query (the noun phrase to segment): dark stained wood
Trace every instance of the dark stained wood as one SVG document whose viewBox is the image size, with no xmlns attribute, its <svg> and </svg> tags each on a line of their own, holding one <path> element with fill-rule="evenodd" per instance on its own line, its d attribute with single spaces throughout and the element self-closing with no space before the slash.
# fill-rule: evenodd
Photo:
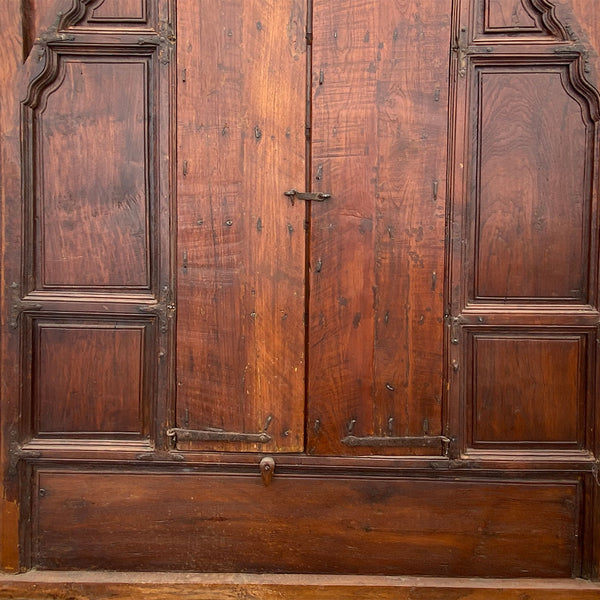
<svg viewBox="0 0 600 600">
<path fill-rule="evenodd" d="M 267 9 L 263 2 L 227 0 L 215 11 L 213 0 L 190 0 L 178 4 L 178 137 L 178 237 L 177 262 L 178 294 L 177 426 L 192 429 L 219 428 L 230 432 L 259 433 L 267 425 L 273 440 L 264 446 L 241 442 L 205 442 L 202 448 L 228 450 L 301 451 L 304 446 L 304 205 L 293 205 L 282 193 L 291 188 L 302 190 L 304 183 L 305 44 L 304 35 L 305 8 L 301 0 L 287 0 Z"/>
<path fill-rule="evenodd" d="M 577 451 L 594 457 L 598 451 L 598 409 L 596 344 L 598 319 L 597 158 L 598 86 L 596 62 L 577 50 L 576 45 L 598 43 L 596 6 L 579 2 L 524 0 L 519 4 L 536 21 L 536 29 L 512 21 L 505 9 L 517 3 L 502 2 L 462 3 L 455 27 L 454 92 L 457 119 L 451 158 L 454 177 L 451 184 L 449 296 L 451 314 L 448 353 L 450 430 L 461 430 L 463 442 L 453 451 L 495 460 L 504 455 L 512 461 L 533 460 L 547 452 L 555 459 Z M 598 536 L 598 492 L 593 485 L 586 490 L 583 529 L 593 536 Z M 599 576 L 597 543 L 584 544 L 582 572 L 587 576 Z"/>
<path fill-rule="evenodd" d="M 479 178 L 476 198 L 477 210 L 475 293 L 476 299 L 555 299 L 585 301 L 587 296 L 589 239 L 589 180 L 587 175 L 593 155 L 593 140 L 588 107 L 583 99 L 576 100 L 570 87 L 568 69 L 561 67 L 513 67 L 509 72 L 503 67 L 480 67 L 477 73 L 477 104 L 480 117 L 477 173 Z"/>
<path fill-rule="evenodd" d="M 21 269 L 20 259 L 21 227 L 20 217 L 21 191 L 19 97 L 15 92 L 20 82 L 19 72 L 22 64 L 24 44 L 20 1 L 8 0 L 0 11 L 0 29 L 3 41 L 0 45 L 0 147 L 0 193 L 2 234 L 0 238 L 0 270 L 2 286 L 0 297 L 2 312 L 0 390 L 1 388 L 0 420 L 0 569 L 7 571 L 19 570 L 21 558 L 19 554 L 20 512 L 19 482 L 13 477 L 9 477 L 11 463 L 10 440 L 15 438 L 14 432 L 18 431 L 20 408 L 19 404 L 20 376 L 18 369 L 19 359 L 19 336 L 14 332 L 10 334 L 7 329 L 11 307 L 10 284 L 19 280 Z"/>
<path fill-rule="evenodd" d="M 50 597 L 60 600 L 137 600 L 142 597 L 152 600 L 226 600 L 250 599 L 255 600 L 404 600 L 506 600 L 591 600 L 598 597 L 600 586 L 588 582 L 559 579 L 544 580 L 536 579 L 476 579 L 405 577 L 374 577 L 301 575 L 185 574 L 94 573 L 86 572 L 35 572 L 17 576 L 0 575 L 0 598 L 26 600 L 45 600 Z"/>
<path fill-rule="evenodd" d="M 308 452 L 324 454 L 352 453 L 340 443 L 352 421 L 354 435 L 424 436 L 441 434 L 443 307 L 445 167 L 448 77 L 446 60 L 450 34 L 451 2 L 434 2 L 424 11 L 413 0 L 384 4 L 377 2 L 327 2 L 317 0 L 314 5 L 312 186 L 333 196 L 329 202 L 313 206 L 311 232 L 311 266 Z M 361 448 L 353 452 L 402 454 L 415 449 Z"/>
<path fill-rule="evenodd" d="M 534 335 L 517 333 L 497 335 L 488 332 L 475 334 L 473 338 L 473 429 L 471 443 L 474 447 L 495 446 L 501 448 L 522 446 L 568 448 L 584 447 L 585 443 L 585 411 L 587 368 L 586 335 L 547 334 Z"/>
<path fill-rule="evenodd" d="M 133 596 L 387 598 L 571 598 L 598 596 L 598 588 L 563 578 L 600 577 L 600 493 L 596 470 L 600 450 L 598 390 L 598 67 L 600 4 L 582 0 L 312 0 L 47 0 L 6 0 L 0 13 L 0 176 L 2 344 L 0 565 L 4 570 L 64 568 L 64 575 L 37 572 L 0 581 L 0 595 Z M 254 433 L 267 428 L 271 443 L 169 443 L 167 430 L 173 426 Z M 218 570 L 239 573 L 203 580 L 196 575 L 74 574 L 80 568 Z M 418 448 L 342 444 L 349 432 L 362 443 L 424 435 Z M 282 193 L 289 189 L 333 194 L 325 203 L 292 202 Z M 370 579 L 371 573 L 448 575 L 446 580 Z M 498 582 L 456 579 L 473 575 L 507 577 L 541 576 L 547 580 Z M 258 463 L 270 453 L 276 469 L 269 486 L 264 486 Z M 298 578 L 245 578 L 243 571 L 298 572 Z M 306 571 L 331 573 L 317 582 Z M 349 581 L 336 573 L 363 574 Z"/>
<path fill-rule="evenodd" d="M 82 568 L 91 569 L 230 571 L 371 574 L 569 577 L 580 560 L 577 538 L 579 506 L 577 481 L 548 480 L 535 482 L 442 478 L 438 480 L 366 477 L 296 477 L 276 473 L 270 486 L 263 485 L 257 464 L 255 476 L 188 473 L 77 472 L 39 471 L 33 495 L 35 564 L 44 569 Z"/>
<path fill-rule="evenodd" d="M 34 345 L 35 385 L 33 401 L 33 435 L 62 437 L 108 435 L 115 436 L 134 435 L 141 436 L 144 432 L 144 403 L 150 392 L 144 379 L 145 346 L 147 342 L 147 324 L 115 322 L 70 323 L 42 322 L 35 321 Z"/>
<path fill-rule="evenodd" d="M 37 289 L 75 288 L 148 288 L 150 284 L 149 245 L 148 168 L 145 147 L 148 136 L 148 104 L 147 59 L 104 59 L 100 62 L 83 57 L 63 57 L 60 64 L 57 84 L 35 113 L 35 128 L 40 132 L 38 140 L 41 162 L 35 165 L 34 177 L 39 180 L 37 213 L 39 226 L 36 236 Z"/>
<path fill-rule="evenodd" d="M 147 16 L 147 0 L 103 0 L 92 9 L 90 20 L 91 22 L 98 21 L 100 22 L 104 21 L 133 22 L 144 21 Z"/>
</svg>

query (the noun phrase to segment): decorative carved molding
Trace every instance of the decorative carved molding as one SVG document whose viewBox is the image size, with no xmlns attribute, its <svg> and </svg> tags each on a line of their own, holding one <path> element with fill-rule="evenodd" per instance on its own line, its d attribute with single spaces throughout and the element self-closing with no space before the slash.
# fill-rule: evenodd
<svg viewBox="0 0 600 600">
<path fill-rule="evenodd" d="M 513 35 L 517 34 L 550 36 L 562 41 L 568 40 L 569 36 L 567 30 L 560 22 L 555 13 L 555 4 L 549 0 L 511 0 L 514 2 L 513 17 L 518 19 L 518 9 L 519 3 L 522 12 L 530 18 L 530 24 L 510 23 L 491 23 L 491 16 L 491 0 L 486 0 L 484 7 L 484 17 L 483 34 L 496 35 L 500 33 Z M 506 11 L 510 10 L 509 0 L 499 0 L 503 7 L 506 2 Z"/>
<path fill-rule="evenodd" d="M 104 0 L 72 0 L 72 7 L 62 14 L 59 13 L 58 31 L 63 31 L 80 23 L 89 13 L 90 9 L 102 3 Z"/>
<path fill-rule="evenodd" d="M 547 32 L 552 35 L 561 40 L 568 40 L 569 38 L 567 31 L 557 17 L 555 11 L 555 4 L 549 0 L 522 0 L 525 6 L 528 2 L 533 10 L 537 12 Z"/>
</svg>

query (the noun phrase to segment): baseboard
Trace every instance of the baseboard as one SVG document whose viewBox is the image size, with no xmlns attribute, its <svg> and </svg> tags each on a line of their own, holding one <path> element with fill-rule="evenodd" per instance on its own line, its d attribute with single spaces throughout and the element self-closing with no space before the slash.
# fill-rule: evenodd
<svg viewBox="0 0 600 600">
<path fill-rule="evenodd" d="M 32 571 L 19 575 L 0 574 L 0 598 L 16 600 L 141 600 L 289 600 L 524 600 L 598 600 L 600 596 L 600 584 L 577 579 L 495 579 L 353 576 L 219 574 Z"/>
</svg>

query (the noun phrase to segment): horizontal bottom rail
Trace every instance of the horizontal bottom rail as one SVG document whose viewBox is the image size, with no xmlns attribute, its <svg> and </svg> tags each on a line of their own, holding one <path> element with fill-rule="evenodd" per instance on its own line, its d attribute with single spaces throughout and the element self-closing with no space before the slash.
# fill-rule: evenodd
<svg viewBox="0 0 600 600">
<path fill-rule="evenodd" d="M 458 597 L 468 600 L 519 600 L 525 597 L 529 600 L 590 600 L 600 598 L 600 584 L 579 579 L 483 579 L 459 578 L 352 576 L 312 575 L 199 574 L 63 571 L 32 571 L 18 575 L 0 574 L 0 599 L 42 600 L 51 597 L 57 600 L 86 600 L 92 597 L 98 600 L 138 600 L 142 595 L 147 600 L 214 600 L 218 598 L 258 598 L 264 600 L 366 600 L 454 600 Z"/>
</svg>

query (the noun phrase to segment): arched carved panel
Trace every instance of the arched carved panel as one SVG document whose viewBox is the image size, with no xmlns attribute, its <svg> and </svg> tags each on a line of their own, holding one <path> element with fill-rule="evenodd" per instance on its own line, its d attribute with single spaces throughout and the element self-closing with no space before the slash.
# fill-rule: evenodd
<svg viewBox="0 0 600 600">
<path fill-rule="evenodd" d="M 137 23 L 138 22 L 145 22 L 147 18 L 147 0 L 103 0 L 100 4 L 93 9 L 89 21 L 92 22 L 111 22 L 116 21 Z"/>
<path fill-rule="evenodd" d="M 591 221 L 591 174 L 594 168 L 594 145 L 598 115 L 598 102 L 581 80 L 574 76 L 572 64 L 477 65 L 474 70 L 473 103 L 478 115 L 476 146 L 473 150 L 474 163 L 472 204 L 474 213 L 474 280 L 473 299 L 479 301 L 539 301 L 587 303 L 590 295 L 589 285 L 594 276 L 589 259 L 592 242 Z"/>
<path fill-rule="evenodd" d="M 553 38 L 559 40 L 569 39 L 566 30 L 556 17 L 554 4 L 548 0 L 480 0 L 480 6 L 477 18 L 479 22 L 477 29 L 479 34 L 495 36 L 501 35 L 506 36 L 525 36 L 541 38 Z"/>
<path fill-rule="evenodd" d="M 165 56 L 158 36 L 140 44 L 137 37 L 125 40 L 130 46 L 117 48 L 109 44 L 93 47 L 79 44 L 78 34 L 67 33 L 58 27 L 54 36 L 40 43 L 40 59 L 23 104 L 23 169 L 26 246 L 33 272 L 24 286 L 30 291 L 58 290 L 133 291 L 148 293 L 155 287 L 153 280 L 157 259 L 151 234 L 156 214 L 156 131 L 150 118 L 156 98 L 159 59 Z M 72 11 L 69 18 L 77 18 Z"/>
</svg>

